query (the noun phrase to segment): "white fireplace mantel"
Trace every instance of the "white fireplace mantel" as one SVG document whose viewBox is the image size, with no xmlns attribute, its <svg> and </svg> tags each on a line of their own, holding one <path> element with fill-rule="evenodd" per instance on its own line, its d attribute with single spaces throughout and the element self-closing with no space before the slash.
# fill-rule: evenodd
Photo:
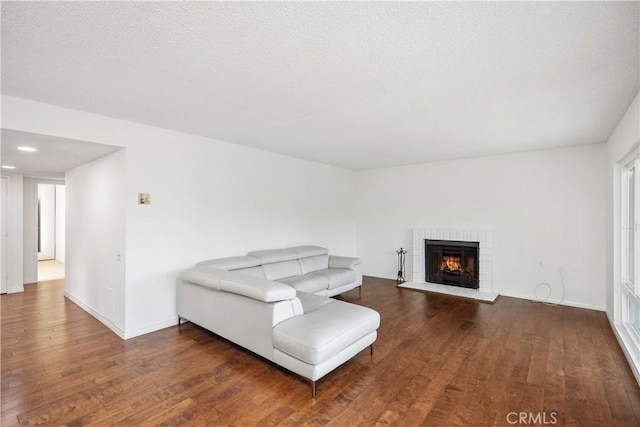
<svg viewBox="0 0 640 427">
<path fill-rule="evenodd" d="M 451 229 L 430 229 L 413 229 L 413 256 L 412 281 L 416 283 L 425 283 L 425 239 L 434 240 L 449 240 L 454 241 L 479 242 L 479 292 L 493 292 L 493 276 L 492 272 L 493 256 L 493 232 L 485 230 Z"/>
</svg>

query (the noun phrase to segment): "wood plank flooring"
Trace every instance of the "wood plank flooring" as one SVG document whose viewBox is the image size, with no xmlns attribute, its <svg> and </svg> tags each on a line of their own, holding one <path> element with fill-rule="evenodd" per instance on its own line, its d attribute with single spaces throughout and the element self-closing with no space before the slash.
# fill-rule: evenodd
<svg viewBox="0 0 640 427">
<path fill-rule="evenodd" d="M 139 426 L 154 425 L 176 426 L 247 425 L 363 425 L 490 426 L 527 425 L 594 426 L 640 426 L 640 392 L 603 312 L 566 307 L 552 307 L 524 300 L 502 297 L 493 305 L 395 288 L 395 281 L 365 277 L 361 299 L 357 290 L 344 293 L 341 299 L 377 309 L 383 319 L 372 358 L 367 349 L 319 381 L 317 399 L 311 400 L 309 382 L 190 323 L 124 341 L 63 296 L 63 280 L 25 286 L 24 294 L 1 295 L 1 425 Z"/>
</svg>

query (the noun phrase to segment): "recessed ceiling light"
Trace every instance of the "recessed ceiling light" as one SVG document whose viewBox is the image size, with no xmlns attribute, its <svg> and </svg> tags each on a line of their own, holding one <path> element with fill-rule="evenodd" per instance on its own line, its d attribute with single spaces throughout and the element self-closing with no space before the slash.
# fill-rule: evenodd
<svg viewBox="0 0 640 427">
<path fill-rule="evenodd" d="M 28 152 L 35 152 L 38 150 L 32 147 L 24 146 L 20 146 L 16 148 L 19 149 L 17 150 Z"/>
<path fill-rule="evenodd" d="M 5 169 L 16 169 L 16 167 L 14 166 L 6 165 L 2 165 L 2 168 Z"/>
</svg>

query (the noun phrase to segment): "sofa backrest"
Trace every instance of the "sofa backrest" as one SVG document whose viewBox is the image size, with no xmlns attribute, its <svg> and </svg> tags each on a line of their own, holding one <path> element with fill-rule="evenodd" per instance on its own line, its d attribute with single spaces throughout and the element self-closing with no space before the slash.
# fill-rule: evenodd
<svg viewBox="0 0 640 427">
<path fill-rule="evenodd" d="M 265 279 L 267 279 L 267 277 L 264 270 L 262 266 L 256 266 L 258 267 L 253 267 L 234 270 L 232 270 L 238 273 L 250 276 Z"/>
<path fill-rule="evenodd" d="M 247 256 L 252 256 L 260 259 L 262 265 L 278 262 L 295 260 L 320 255 L 328 255 L 328 249 L 317 246 L 298 246 L 288 248 L 253 251 L 249 252 Z"/>
<path fill-rule="evenodd" d="M 306 258 L 302 258 L 298 260 L 300 264 L 302 270 L 302 274 L 306 274 L 328 268 L 329 260 L 329 255 L 318 255 Z"/>
<path fill-rule="evenodd" d="M 277 280 L 290 277 L 302 275 L 302 270 L 300 264 L 298 260 L 292 260 L 290 261 L 284 261 L 271 263 L 262 265 L 265 275 L 268 280 Z"/>
<path fill-rule="evenodd" d="M 269 264 L 278 262 L 296 260 L 297 258 L 297 252 L 291 248 L 285 248 L 281 249 L 272 249 L 268 250 L 252 251 L 247 254 L 260 260 L 261 265 Z"/>
<path fill-rule="evenodd" d="M 315 246 L 307 245 L 309 246 L 298 246 L 289 249 L 296 251 L 298 259 L 310 257 L 320 255 L 328 255 L 328 249 L 323 247 Z"/>
<path fill-rule="evenodd" d="M 329 261 L 328 250 L 322 247 L 308 245 L 286 248 L 255 251 L 250 252 L 245 256 L 239 256 L 209 260 L 197 263 L 196 267 L 210 267 L 230 271 L 262 279 L 275 280 L 301 275 L 328 268 Z"/>
<path fill-rule="evenodd" d="M 261 265 L 261 259 L 251 256 L 235 256 L 233 257 L 221 258 L 204 261 L 197 263 L 195 267 L 210 267 L 229 271 L 259 266 Z"/>
<path fill-rule="evenodd" d="M 287 285 L 272 281 L 243 275 L 233 271 L 229 271 L 207 266 L 200 266 L 185 271 L 180 274 L 179 280 L 215 290 L 242 295 L 257 300 L 265 302 L 273 302 L 296 299 L 297 295 L 296 290 Z"/>
</svg>

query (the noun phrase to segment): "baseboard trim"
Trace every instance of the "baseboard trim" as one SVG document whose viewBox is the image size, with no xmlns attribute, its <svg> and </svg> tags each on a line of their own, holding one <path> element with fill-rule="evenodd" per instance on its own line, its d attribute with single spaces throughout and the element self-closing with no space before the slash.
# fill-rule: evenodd
<svg viewBox="0 0 640 427">
<path fill-rule="evenodd" d="M 121 328 L 116 325 L 110 320 L 101 314 L 96 310 L 92 307 L 86 304 L 65 290 L 64 296 L 78 306 L 102 323 L 122 339 L 126 339 L 125 331 Z"/>
<path fill-rule="evenodd" d="M 130 331 L 126 331 L 124 335 L 124 339 L 128 339 L 143 335 L 160 330 L 165 328 L 174 326 L 178 325 L 178 317 L 170 319 L 147 326 Z"/>
<path fill-rule="evenodd" d="M 605 305 L 595 305 L 565 300 L 549 299 L 544 302 L 550 304 L 554 304 L 587 309 L 605 312 L 606 310 Z M 542 302 L 537 300 L 531 295 L 525 295 L 517 293 L 501 290 L 495 291 L 501 294 L 499 295 L 510 297 L 522 299 L 529 300 L 533 302 Z"/>
<path fill-rule="evenodd" d="M 366 277 L 376 278 L 381 279 L 385 279 L 397 281 L 397 277 L 380 276 L 367 275 L 363 275 L 363 278 Z"/>
<path fill-rule="evenodd" d="M 66 291 L 63 293 L 68 299 L 98 320 L 111 330 L 122 339 L 126 340 L 172 326 L 178 325 L 178 317 L 173 318 L 144 327 L 132 330 L 124 330 L 115 324 L 92 307 L 86 304 Z"/>
</svg>

